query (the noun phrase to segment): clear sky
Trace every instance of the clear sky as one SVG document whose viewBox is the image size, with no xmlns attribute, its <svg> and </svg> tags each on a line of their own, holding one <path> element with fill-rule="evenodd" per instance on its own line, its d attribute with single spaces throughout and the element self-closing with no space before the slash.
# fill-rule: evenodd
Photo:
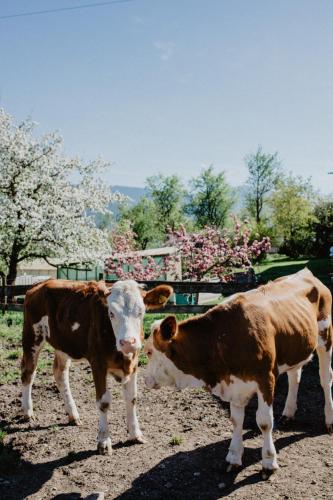
<svg viewBox="0 0 333 500">
<path fill-rule="evenodd" d="M 0 105 L 20 120 L 29 115 L 40 124 L 39 133 L 58 129 L 65 139 L 66 153 L 92 159 L 99 155 L 113 162 L 106 179 L 112 184 L 143 186 L 146 177 L 160 172 L 167 175 L 177 173 L 186 180 L 198 174 L 204 166 L 213 164 L 217 170 L 224 169 L 231 184 L 238 185 L 245 181 L 247 174 L 243 157 L 261 145 L 266 152 L 278 152 L 286 170 L 305 176 L 312 176 L 313 184 L 324 193 L 333 192 L 333 176 L 326 173 L 333 170 L 333 0 L 133 0 L 111 5 L 35 16 L 0 19 Z M 0 2 L 0 16 L 91 3 L 95 0 L 9 0 Z"/>
</svg>

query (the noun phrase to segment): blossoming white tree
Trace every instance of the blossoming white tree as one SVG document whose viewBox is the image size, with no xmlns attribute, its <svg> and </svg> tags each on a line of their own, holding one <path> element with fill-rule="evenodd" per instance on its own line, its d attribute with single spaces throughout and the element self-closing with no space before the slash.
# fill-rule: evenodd
<svg viewBox="0 0 333 500">
<path fill-rule="evenodd" d="M 100 160 L 85 164 L 79 158 L 65 158 L 61 152 L 62 138 L 54 132 L 37 139 L 33 134 L 35 125 L 31 120 L 25 120 L 20 125 L 15 124 L 13 118 L 0 108 L 0 268 L 7 276 L 7 284 L 13 283 L 17 274 L 17 265 L 25 259 L 40 258 L 47 260 L 57 257 L 64 263 L 98 262 L 111 253 L 106 233 L 96 227 L 93 216 L 94 212 L 107 213 L 109 203 L 115 196 L 94 174 L 108 165 Z M 73 179 L 75 173 L 79 179 L 74 183 Z"/>
</svg>

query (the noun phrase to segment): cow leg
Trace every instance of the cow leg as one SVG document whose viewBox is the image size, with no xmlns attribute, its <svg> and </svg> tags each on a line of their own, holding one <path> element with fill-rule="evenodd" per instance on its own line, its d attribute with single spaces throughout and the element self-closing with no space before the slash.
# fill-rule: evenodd
<svg viewBox="0 0 333 500">
<path fill-rule="evenodd" d="M 243 426 L 245 410 L 245 406 L 240 406 L 233 404 L 235 403 L 230 402 L 230 416 L 233 426 L 233 432 L 231 441 L 226 459 L 228 463 L 227 471 L 231 471 L 234 466 L 242 466 L 242 458 L 244 449 L 242 436 L 243 430 Z"/>
<path fill-rule="evenodd" d="M 139 443 L 144 443 L 145 441 L 142 433 L 140 429 L 138 419 L 136 413 L 137 387 L 137 369 L 132 374 L 127 382 L 123 384 L 123 395 L 126 405 L 126 410 L 127 428 L 129 435 L 129 439 L 135 441 Z"/>
<path fill-rule="evenodd" d="M 256 413 L 256 418 L 257 424 L 261 431 L 263 436 L 262 458 L 263 474 L 263 478 L 266 479 L 268 475 L 278 468 L 276 451 L 274 445 L 272 436 L 273 422 L 273 409 L 272 405 L 267 404 L 263 397 L 262 393 L 258 389 L 257 393 L 258 397 L 258 409 Z"/>
<path fill-rule="evenodd" d="M 297 408 L 297 397 L 302 371 L 302 367 L 295 369 L 287 371 L 288 379 L 288 393 L 284 409 L 282 414 L 285 420 L 293 419 L 295 415 Z"/>
<path fill-rule="evenodd" d="M 92 364 L 92 371 L 95 385 L 96 395 L 96 404 L 99 415 L 98 443 L 97 448 L 99 454 L 112 454 L 112 449 L 111 440 L 108 429 L 108 412 L 111 401 L 111 395 L 107 387 L 107 372 L 106 368 L 100 365 L 96 365 Z"/>
<path fill-rule="evenodd" d="M 327 351 L 325 346 L 317 346 L 317 352 L 319 360 L 320 381 L 324 392 L 325 401 L 325 405 L 324 409 L 325 413 L 325 420 L 328 433 L 333 433 L 333 405 L 331 387 L 332 387 L 333 373 L 331 366 L 332 352 L 332 347 Z"/>
<path fill-rule="evenodd" d="M 23 333 L 23 355 L 21 363 L 21 371 L 22 391 L 21 406 L 23 414 L 29 421 L 34 419 L 32 397 L 32 387 L 35 377 L 38 359 L 39 355 L 44 343 L 44 339 L 42 337 L 36 338 L 32 335 L 27 334 L 26 325 L 25 325 Z"/>
<path fill-rule="evenodd" d="M 78 411 L 74 400 L 72 396 L 70 387 L 69 382 L 69 370 L 71 362 L 71 358 L 66 354 L 62 351 L 56 350 L 55 353 L 53 368 L 54 377 L 59 391 L 64 401 L 66 411 L 68 415 L 69 423 L 73 423 L 80 426 L 80 421 Z"/>
</svg>

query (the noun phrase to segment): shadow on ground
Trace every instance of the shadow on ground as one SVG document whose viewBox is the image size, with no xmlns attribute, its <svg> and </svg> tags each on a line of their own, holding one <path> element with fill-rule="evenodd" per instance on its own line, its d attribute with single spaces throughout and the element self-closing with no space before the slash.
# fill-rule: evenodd
<svg viewBox="0 0 333 500">
<path fill-rule="evenodd" d="M 61 467 L 69 465 L 75 462 L 83 461 L 96 454 L 95 450 L 80 451 L 55 460 L 38 464 L 34 464 L 21 458 L 19 452 L 13 449 L 11 443 L 3 447 L 0 457 L 0 474 L 17 475 L 18 482 L 17 491 L 17 499 L 23 499 L 30 495 L 38 492 L 46 482 L 50 480 L 55 470 Z M 6 484 L 0 485 L 0 499 L 5 500 L 8 498 L 13 498 L 13 493 L 6 488 Z M 19 479 L 20 475 L 26 474 L 29 473 L 30 480 L 20 484 Z"/>
<path fill-rule="evenodd" d="M 159 462 L 155 467 L 143 474 L 133 481 L 131 488 L 116 498 L 120 500 L 132 500 L 144 497 L 151 499 L 171 498 L 177 500 L 207 499 L 212 500 L 227 496 L 232 492 L 245 486 L 262 481 L 261 471 L 259 467 L 261 448 L 245 448 L 244 455 L 244 467 L 248 467 L 253 464 L 258 463 L 258 471 L 236 483 L 237 472 L 226 472 L 224 459 L 230 442 L 229 439 L 187 452 L 180 452 Z M 307 437 L 316 435 L 307 432 L 303 432 L 298 434 L 286 437 L 282 437 L 275 440 L 275 445 L 278 452 L 288 446 Z M 250 431 L 244 434 L 244 439 L 252 438 L 252 432 Z M 164 479 L 167 474 L 168 480 Z"/>
</svg>

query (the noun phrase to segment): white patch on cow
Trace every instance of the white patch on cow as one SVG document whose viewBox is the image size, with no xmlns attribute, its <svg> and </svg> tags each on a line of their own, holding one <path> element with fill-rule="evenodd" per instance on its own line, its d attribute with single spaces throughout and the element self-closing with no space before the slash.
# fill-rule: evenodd
<svg viewBox="0 0 333 500">
<path fill-rule="evenodd" d="M 111 288 L 111 293 L 107 298 L 109 313 L 116 340 L 117 350 L 121 351 L 126 355 L 141 348 L 141 336 L 143 317 L 145 310 L 144 302 L 138 284 L 133 280 L 117 281 Z"/>
<path fill-rule="evenodd" d="M 134 372 L 126 383 L 123 384 L 123 395 L 126 405 L 126 412 L 127 428 L 130 440 L 138 439 L 143 441 L 143 435 L 140 428 L 136 413 L 137 384 L 137 372 Z"/>
<path fill-rule="evenodd" d="M 256 391 L 258 387 L 256 381 L 244 381 L 233 375 L 230 375 L 230 384 L 223 380 L 212 389 L 212 393 L 217 396 L 221 398 L 223 401 L 230 402 L 238 406 L 245 406 Z"/>
<path fill-rule="evenodd" d="M 159 388 L 159 386 L 173 386 L 178 389 L 203 387 L 206 385 L 204 381 L 196 378 L 192 375 L 186 374 L 177 368 L 171 360 L 163 353 L 154 348 L 152 338 L 151 336 L 146 342 L 145 348 L 145 352 L 151 352 L 146 370 L 145 382 L 148 388 Z"/>
<path fill-rule="evenodd" d="M 78 322 L 74 322 L 71 327 L 71 330 L 74 331 L 75 331 L 79 329 L 80 325 Z"/>
<path fill-rule="evenodd" d="M 47 314 L 41 318 L 39 322 L 33 324 L 33 328 L 35 333 L 36 338 L 37 337 L 41 335 L 45 339 L 50 336 L 49 322 Z"/>
<path fill-rule="evenodd" d="M 59 391 L 64 400 L 65 408 L 69 418 L 69 421 L 79 423 L 79 414 L 74 400 L 71 391 L 69 381 L 69 370 L 71 362 L 71 358 L 65 353 L 59 350 L 56 350 L 55 354 L 58 359 L 58 363 L 54 367 L 54 377 Z"/>
<path fill-rule="evenodd" d="M 109 436 L 108 427 L 108 420 L 107 416 L 109 407 L 111 402 L 111 394 L 107 389 L 103 395 L 102 395 L 101 399 L 96 402 L 96 404 L 99 414 L 99 419 L 98 442 L 98 447 L 103 449 L 107 449 L 111 452 L 111 440 Z M 103 409 L 103 405 L 107 405 L 106 408 Z"/>
<path fill-rule="evenodd" d="M 300 368 L 306 364 L 312 359 L 313 355 L 312 353 L 310 356 L 301 362 L 295 365 L 287 365 L 289 364 L 278 365 L 278 370 L 279 374 L 281 374 L 289 371 L 292 370 Z"/>
<path fill-rule="evenodd" d="M 291 369 L 287 371 L 288 379 L 288 393 L 283 412 L 283 415 L 289 418 L 293 418 L 296 412 L 297 408 L 297 397 L 299 385 L 301 379 L 302 367 Z"/>
<path fill-rule="evenodd" d="M 326 318 L 318 321 L 318 326 L 319 332 L 322 332 L 326 330 L 330 327 L 331 323 L 331 317 L 330 315 Z"/>
<path fill-rule="evenodd" d="M 230 415 L 233 426 L 233 432 L 226 460 L 229 464 L 242 466 L 242 458 L 244 450 L 243 440 L 242 435 L 244 418 L 245 410 L 245 406 L 238 406 L 230 402 Z"/>
<path fill-rule="evenodd" d="M 36 372 L 36 369 L 32 374 L 30 383 L 22 386 L 22 395 L 21 402 L 23 414 L 30 419 L 33 415 L 33 411 L 32 392 L 32 387 L 34 380 Z"/>
<path fill-rule="evenodd" d="M 333 403 L 332 394 L 333 372 L 331 365 L 332 359 L 332 346 L 327 352 L 326 347 L 322 347 L 318 346 L 317 351 L 319 362 L 319 366 L 320 380 L 322 388 L 324 393 L 325 401 L 325 405 L 324 409 L 325 415 L 325 421 L 328 428 L 330 427 L 333 431 Z"/>
<path fill-rule="evenodd" d="M 261 431 L 263 436 L 262 459 L 262 463 L 263 469 L 275 470 L 278 468 L 276 450 L 273 441 L 272 432 L 274 420 L 273 419 L 273 408 L 265 402 L 262 394 L 259 389 L 257 392 L 258 398 L 258 409 L 256 415 L 257 424 Z"/>
</svg>

